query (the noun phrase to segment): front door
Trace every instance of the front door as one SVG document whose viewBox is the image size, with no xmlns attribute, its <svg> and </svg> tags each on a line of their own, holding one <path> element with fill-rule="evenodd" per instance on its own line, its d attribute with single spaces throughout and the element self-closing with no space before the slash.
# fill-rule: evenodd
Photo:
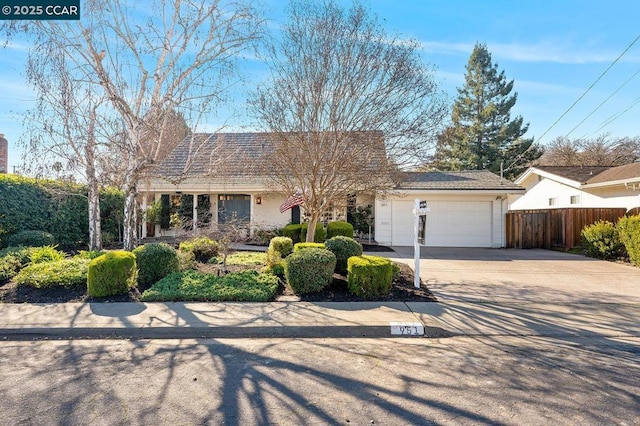
<svg viewBox="0 0 640 426">
<path fill-rule="evenodd" d="M 220 194 L 218 197 L 218 224 L 239 223 L 248 223 L 250 220 L 250 195 L 240 194 Z"/>
</svg>

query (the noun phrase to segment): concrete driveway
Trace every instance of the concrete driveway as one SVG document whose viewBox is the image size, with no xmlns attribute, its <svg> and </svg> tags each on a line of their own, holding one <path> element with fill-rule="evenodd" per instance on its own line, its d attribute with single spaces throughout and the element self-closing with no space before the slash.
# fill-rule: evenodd
<svg viewBox="0 0 640 426">
<path fill-rule="evenodd" d="M 440 301 L 454 300 L 459 301 L 515 303 L 529 302 L 562 303 L 640 303 L 640 268 L 625 264 L 604 261 L 567 253 L 537 249 L 523 250 L 513 249 L 459 248 L 439 248 L 421 247 L 420 278 Z M 394 247 L 396 254 L 388 254 L 392 259 L 413 265 L 413 247 Z"/>
<path fill-rule="evenodd" d="M 640 269 L 629 265 L 597 260 L 578 255 L 542 250 L 447 248 L 422 248 L 420 266 L 421 279 L 434 294 L 440 303 L 406 304 L 434 334 L 485 336 L 541 336 L 567 339 L 584 338 L 603 343 L 615 338 L 640 337 Z M 386 254 L 392 259 L 413 265 L 413 249 L 409 247 L 395 247 L 395 253 Z"/>
</svg>

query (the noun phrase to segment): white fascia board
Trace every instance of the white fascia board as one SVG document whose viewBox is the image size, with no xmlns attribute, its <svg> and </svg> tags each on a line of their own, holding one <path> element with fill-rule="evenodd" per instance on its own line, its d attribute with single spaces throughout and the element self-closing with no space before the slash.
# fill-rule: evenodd
<svg viewBox="0 0 640 426">
<path fill-rule="evenodd" d="M 581 189 L 582 187 L 581 183 L 577 181 L 559 176 L 555 174 L 551 173 L 533 167 L 529 170 L 533 173 L 543 177 L 563 184 L 577 189 Z M 513 183 L 519 184 L 518 179 Z"/>
<path fill-rule="evenodd" d="M 464 189 L 453 190 L 433 189 L 406 189 L 398 190 L 398 192 L 405 194 L 421 194 L 426 193 L 430 194 L 457 195 L 476 195 L 478 194 L 495 195 L 524 194 L 526 191 L 523 187 L 523 189 L 495 190 L 497 189 L 476 190 Z"/>
<path fill-rule="evenodd" d="M 586 189 L 611 186 L 625 185 L 634 184 L 640 184 L 640 177 L 635 177 L 633 178 L 603 182 L 583 185 L 582 188 Z"/>
</svg>

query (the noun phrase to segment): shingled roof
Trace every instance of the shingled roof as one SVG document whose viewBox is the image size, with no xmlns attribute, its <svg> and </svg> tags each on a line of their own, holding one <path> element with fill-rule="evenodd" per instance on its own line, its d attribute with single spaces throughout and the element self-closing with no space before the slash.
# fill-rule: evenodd
<svg viewBox="0 0 640 426">
<path fill-rule="evenodd" d="M 179 143 L 163 162 L 153 169 L 150 176 L 174 182 L 187 178 L 206 178 L 212 180 L 223 180 L 249 178 L 264 178 L 268 173 L 268 168 L 262 160 L 266 159 L 273 149 L 273 142 L 277 143 L 279 137 L 272 133 L 202 133 L 189 136 Z M 370 147 L 379 146 L 378 152 L 372 152 L 368 150 L 362 165 L 372 171 L 381 170 L 386 159 L 383 136 L 381 132 L 351 132 L 359 138 L 372 138 L 375 143 L 366 145 Z"/>
<path fill-rule="evenodd" d="M 413 190 L 495 190 L 518 191 L 524 191 L 523 187 L 512 182 L 506 179 L 501 179 L 498 175 L 486 170 L 476 170 L 472 171 L 444 171 L 422 172 L 404 172 L 402 182 L 398 185 L 398 189 Z"/>
<path fill-rule="evenodd" d="M 591 179 L 605 171 L 611 169 L 611 167 L 601 166 L 535 166 L 536 169 L 562 177 L 568 179 L 572 180 L 581 184 L 585 184 Z"/>
<path fill-rule="evenodd" d="M 593 184 L 609 182 L 622 181 L 634 179 L 640 180 L 640 163 L 632 163 L 626 165 L 609 168 L 594 176 L 587 181 L 587 184 Z"/>
</svg>

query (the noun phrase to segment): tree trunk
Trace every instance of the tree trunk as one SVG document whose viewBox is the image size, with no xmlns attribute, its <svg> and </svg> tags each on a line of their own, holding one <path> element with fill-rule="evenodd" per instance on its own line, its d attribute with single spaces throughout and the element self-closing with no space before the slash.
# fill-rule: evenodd
<svg viewBox="0 0 640 426">
<path fill-rule="evenodd" d="M 310 217 L 309 219 L 309 223 L 307 231 L 306 240 L 306 242 L 314 242 L 315 237 L 316 225 L 318 222 L 320 218 L 320 214 L 314 212 Z"/>
<path fill-rule="evenodd" d="M 96 177 L 89 179 L 88 186 L 88 197 L 89 219 L 89 250 L 96 251 L 102 249 L 101 234 L 100 208 L 99 193 Z"/>
<path fill-rule="evenodd" d="M 88 183 L 88 205 L 89 235 L 89 250 L 94 251 L 102 250 L 101 231 L 101 226 L 99 190 L 95 167 L 95 152 L 96 148 L 95 133 L 95 125 L 96 119 L 95 108 L 91 112 L 88 133 L 88 139 L 85 148 L 85 155 L 86 159 L 85 166 L 86 175 Z"/>
<path fill-rule="evenodd" d="M 132 251 L 138 245 L 137 220 L 137 188 L 136 175 L 132 169 L 131 158 L 127 168 L 124 185 L 125 194 L 124 213 L 123 236 L 123 246 L 124 250 Z"/>
</svg>

